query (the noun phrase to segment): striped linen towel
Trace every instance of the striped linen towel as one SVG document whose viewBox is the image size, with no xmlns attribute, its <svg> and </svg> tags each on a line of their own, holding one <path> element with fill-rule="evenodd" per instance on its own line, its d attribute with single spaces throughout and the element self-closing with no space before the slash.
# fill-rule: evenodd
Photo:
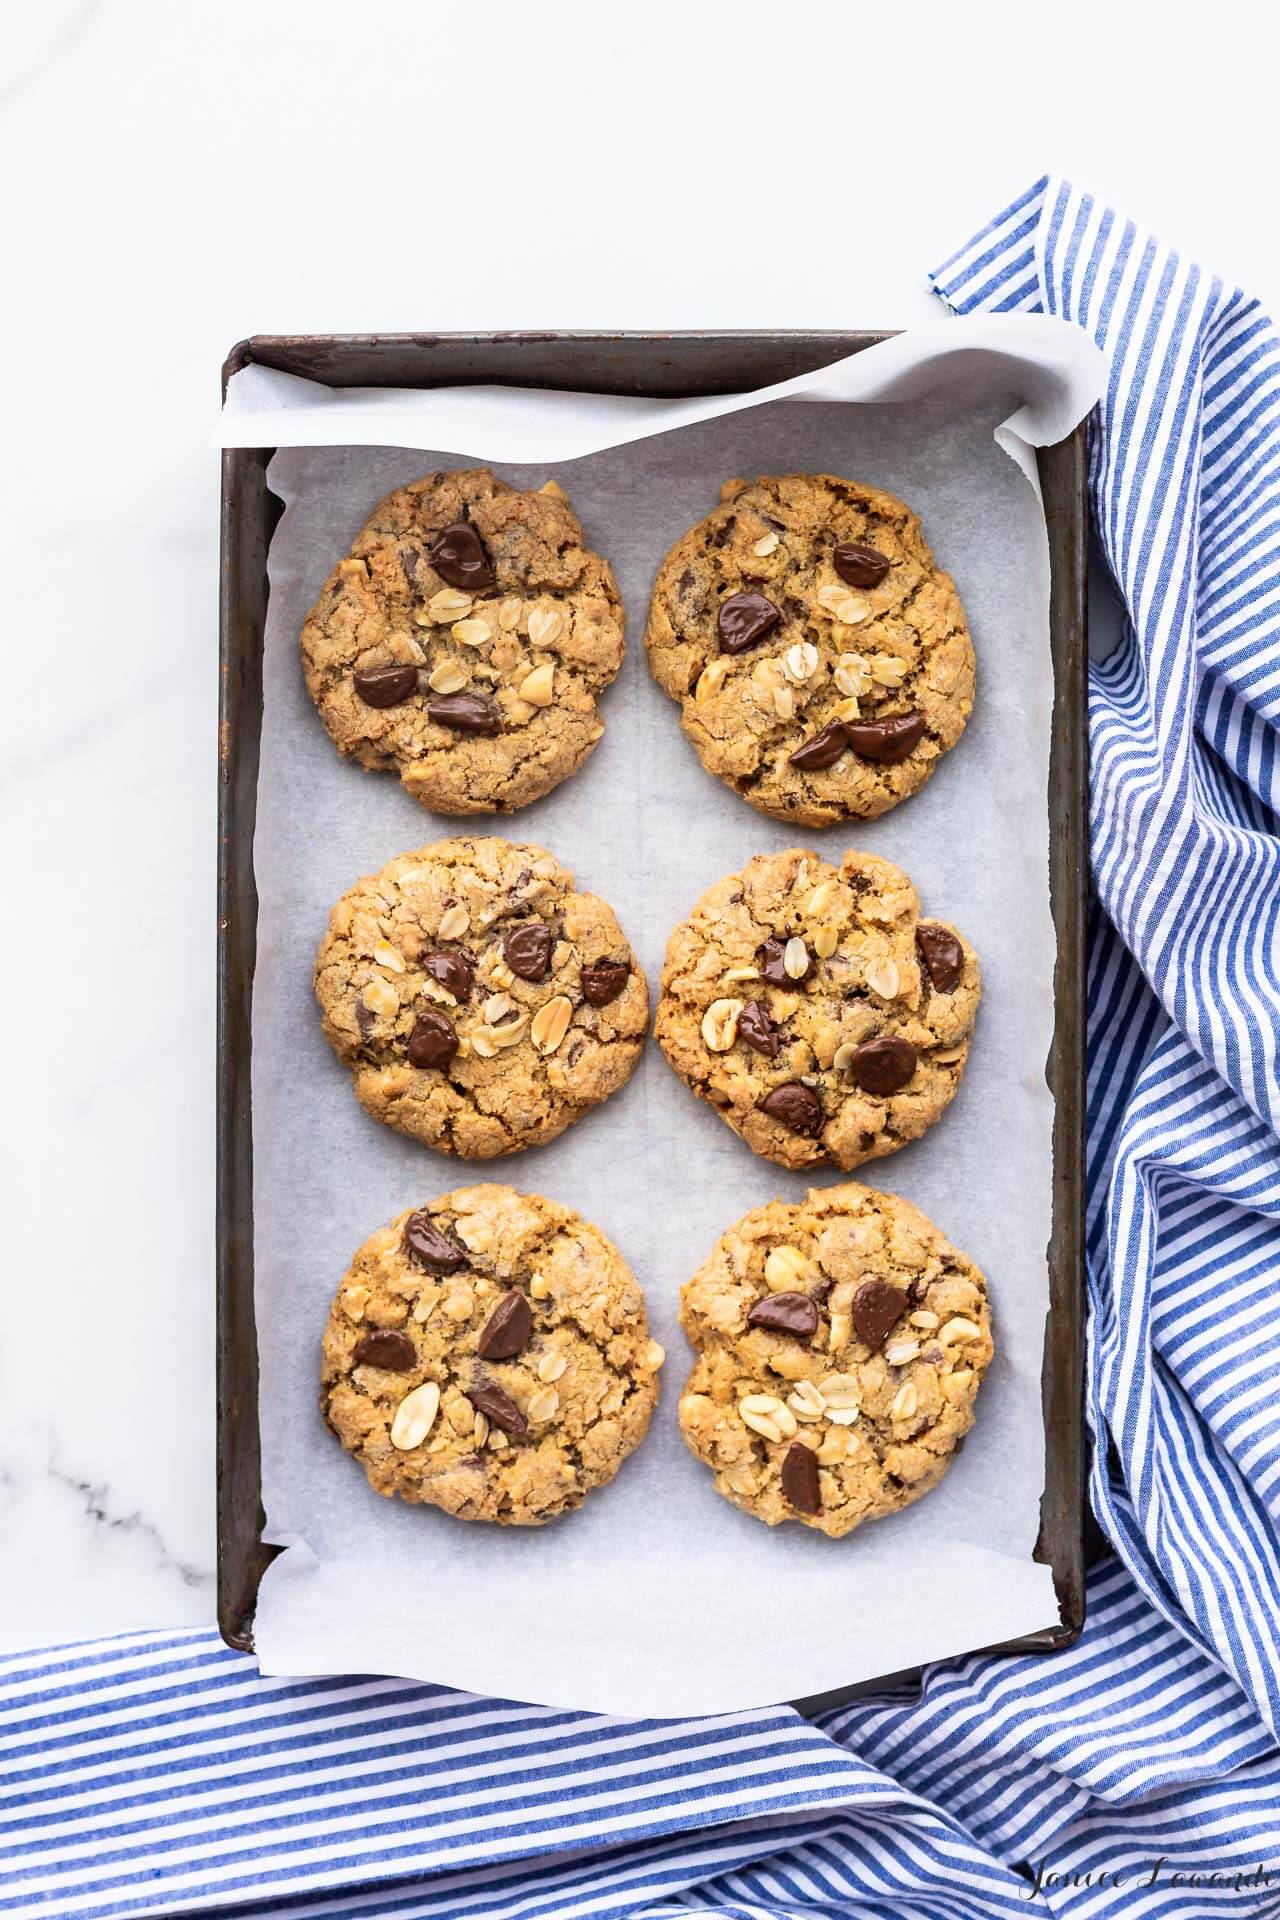
<svg viewBox="0 0 1280 1920">
<path fill-rule="evenodd" d="M 1280 1567 L 1275 1524 L 1280 1457 L 1273 1274 L 1280 1273 L 1276 1038 L 1280 999 L 1280 855 L 1274 833 L 1280 657 L 1280 351 L 1259 308 L 1063 182 L 1042 179 L 931 278 L 955 310 L 1052 311 L 1087 328 L 1113 369 L 1091 440 L 1093 522 L 1130 616 L 1122 646 L 1091 678 L 1094 905 L 1090 965 L 1089 1255 L 1092 1499 L 1115 1554 L 1094 1573 L 1083 1639 L 1054 1659 L 974 1659 L 935 1666 L 921 1687 L 858 1703 L 810 1726 L 788 1709 L 692 1722 L 639 1723 L 505 1704 L 386 1679 L 266 1680 L 208 1632 L 150 1634 L 0 1662 L 0 1912 L 48 1916 L 220 1913 L 536 1920 L 582 1915 L 844 1917 L 1280 1914 Z"/>
</svg>

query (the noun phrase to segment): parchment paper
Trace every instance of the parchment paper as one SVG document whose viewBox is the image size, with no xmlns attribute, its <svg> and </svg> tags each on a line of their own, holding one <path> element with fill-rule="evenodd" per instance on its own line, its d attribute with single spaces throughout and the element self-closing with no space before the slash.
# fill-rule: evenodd
<svg viewBox="0 0 1280 1920">
<path fill-rule="evenodd" d="M 423 812 L 395 781 L 340 762 L 304 692 L 296 634 L 326 574 L 381 494 L 435 466 L 471 463 L 457 453 L 340 445 L 278 452 L 269 479 L 289 505 L 272 544 L 255 863 L 260 902 L 253 1024 L 255 1258 L 266 1539 L 286 1546 L 261 1583 L 254 1636 L 264 1672 L 390 1672 L 502 1696 L 632 1715 L 702 1715 L 799 1697 L 1045 1627 L 1058 1618 L 1050 1574 L 1031 1560 L 1044 1477 L 1040 1376 L 1049 1235 L 1052 1107 L 1043 1075 L 1052 1029 L 1053 932 L 1048 910 L 1046 789 L 1052 688 L 1047 645 L 1047 551 L 1038 495 L 992 436 L 1028 389 L 990 361 L 950 366 L 943 390 L 905 403 L 769 402 L 556 465 L 591 541 L 614 562 L 628 608 L 629 656 L 602 705 L 606 736 L 579 774 L 515 818 L 456 822 Z M 457 831 L 496 833 L 545 845 L 614 905 L 655 991 L 667 933 L 711 882 L 761 851 L 808 843 L 832 861 L 852 842 L 902 863 L 930 912 L 960 923 L 983 959 L 984 997 L 966 1079 L 948 1114 L 923 1139 L 862 1174 L 918 1203 L 988 1274 L 998 1347 L 969 1440 L 940 1487 L 907 1511 L 835 1543 L 799 1528 L 768 1529 L 724 1503 L 678 1436 L 674 1409 L 691 1356 L 676 1323 L 679 1288 L 730 1222 L 776 1195 L 798 1198 L 810 1182 L 759 1159 L 679 1083 L 652 1044 L 628 1087 L 549 1146 L 493 1163 L 461 1163 L 407 1141 L 365 1116 L 319 1030 L 310 971 L 330 905 L 349 884 L 399 852 Z M 579 1512 L 536 1531 L 475 1526 L 378 1498 L 324 1428 L 316 1406 L 320 1330 L 351 1253 L 378 1224 L 455 1186 L 490 1177 L 550 1195 L 593 1218 L 620 1246 L 646 1289 L 653 1331 L 669 1350 L 662 1402 L 645 1445 Z M 713 505 L 726 475 L 806 469 L 840 472 L 885 486 L 911 500 L 966 603 L 978 657 L 977 705 L 964 737 L 920 794 L 874 824 L 810 835 L 765 818 L 704 772 L 647 669 L 641 639 L 651 578 L 670 543 Z M 517 487 L 542 484 L 547 464 L 501 467 Z M 1094 398 L 1082 372 L 1055 425 Z"/>
</svg>

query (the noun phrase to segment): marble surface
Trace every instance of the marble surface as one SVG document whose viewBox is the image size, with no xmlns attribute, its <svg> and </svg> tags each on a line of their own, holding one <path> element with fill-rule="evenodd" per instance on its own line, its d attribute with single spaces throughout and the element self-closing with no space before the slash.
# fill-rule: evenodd
<svg viewBox="0 0 1280 1920">
<path fill-rule="evenodd" d="M 6 1295 L 0 1366 L 0 1646 L 15 1647 L 213 1617 L 213 1094 L 217 460 L 207 441 L 224 353 L 249 331 L 558 326 L 627 327 L 905 325 L 931 310 L 919 274 L 1046 166 L 1069 172 L 1273 302 L 1280 289 L 1271 200 L 1269 67 L 1236 58 L 1249 10 L 1220 6 L 1213 34 L 1148 36 L 1145 17 L 1083 0 L 1064 48 L 1051 10 L 1000 4 L 982 10 L 911 8 L 927 57 L 905 68 L 874 41 L 856 10 L 654 0 L 639 14 L 575 1 L 546 8 L 387 0 L 372 13 L 323 0 L 161 6 L 158 0 L 45 0 L 8 10 L 0 68 L 0 166 L 9 185 L 3 330 L 5 685 L 3 727 Z M 1232 101 L 1231 191 L 1188 131 L 1222 97 Z"/>
</svg>

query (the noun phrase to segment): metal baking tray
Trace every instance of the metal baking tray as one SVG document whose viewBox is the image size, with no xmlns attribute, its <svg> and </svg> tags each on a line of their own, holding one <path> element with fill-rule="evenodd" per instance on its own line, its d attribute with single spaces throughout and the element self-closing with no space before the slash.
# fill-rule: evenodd
<svg viewBox="0 0 1280 1920">
<path fill-rule="evenodd" d="M 253 864 L 269 543 L 283 508 L 266 483 L 273 447 L 223 451 L 221 503 L 217 1084 L 217 1574 L 219 1627 L 228 1645 L 251 1652 L 256 1591 L 275 1550 L 263 1543 L 254 1301 L 250 1019 L 256 944 L 257 899 Z M 1036 1557 L 1052 1567 L 1060 1619 L 994 1651 L 1051 1652 L 1072 1643 L 1083 1625 L 1085 1598 L 1083 1170 L 1087 747 L 1086 712 L 1086 451 L 1084 427 L 1038 455 L 1051 562 L 1050 635 L 1055 684 L 1050 769 L 1050 888 L 1056 936 L 1055 1029 L 1047 1076 L 1055 1102 L 1050 1299 L 1042 1374 L 1047 1477 Z M 225 362 L 222 380 L 253 362 L 338 388 L 502 384 L 658 397 L 741 392 L 819 368 L 890 337 L 880 332 L 787 332 L 431 334 L 256 336 L 236 345 Z M 836 1693 L 796 1704 L 811 1712 L 849 1696 Z"/>
</svg>

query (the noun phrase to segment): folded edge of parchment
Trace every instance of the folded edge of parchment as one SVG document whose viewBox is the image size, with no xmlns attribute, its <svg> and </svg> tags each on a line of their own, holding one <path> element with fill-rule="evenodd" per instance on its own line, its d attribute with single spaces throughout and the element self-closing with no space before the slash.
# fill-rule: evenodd
<svg viewBox="0 0 1280 1920">
<path fill-rule="evenodd" d="M 427 447 L 509 464 L 573 459 L 778 399 L 875 402 L 913 400 L 948 383 L 962 371 L 975 388 L 1020 395 L 1023 405 L 996 429 L 996 438 L 1034 483 L 1035 465 L 1029 449 L 1064 439 L 1093 407 L 1103 388 L 1106 364 L 1100 349 L 1078 328 L 1051 315 L 971 315 L 924 324 L 820 369 L 748 393 L 673 400 L 489 386 L 336 389 L 251 362 L 231 377 L 214 444 L 227 447 L 358 445 Z"/>
</svg>

